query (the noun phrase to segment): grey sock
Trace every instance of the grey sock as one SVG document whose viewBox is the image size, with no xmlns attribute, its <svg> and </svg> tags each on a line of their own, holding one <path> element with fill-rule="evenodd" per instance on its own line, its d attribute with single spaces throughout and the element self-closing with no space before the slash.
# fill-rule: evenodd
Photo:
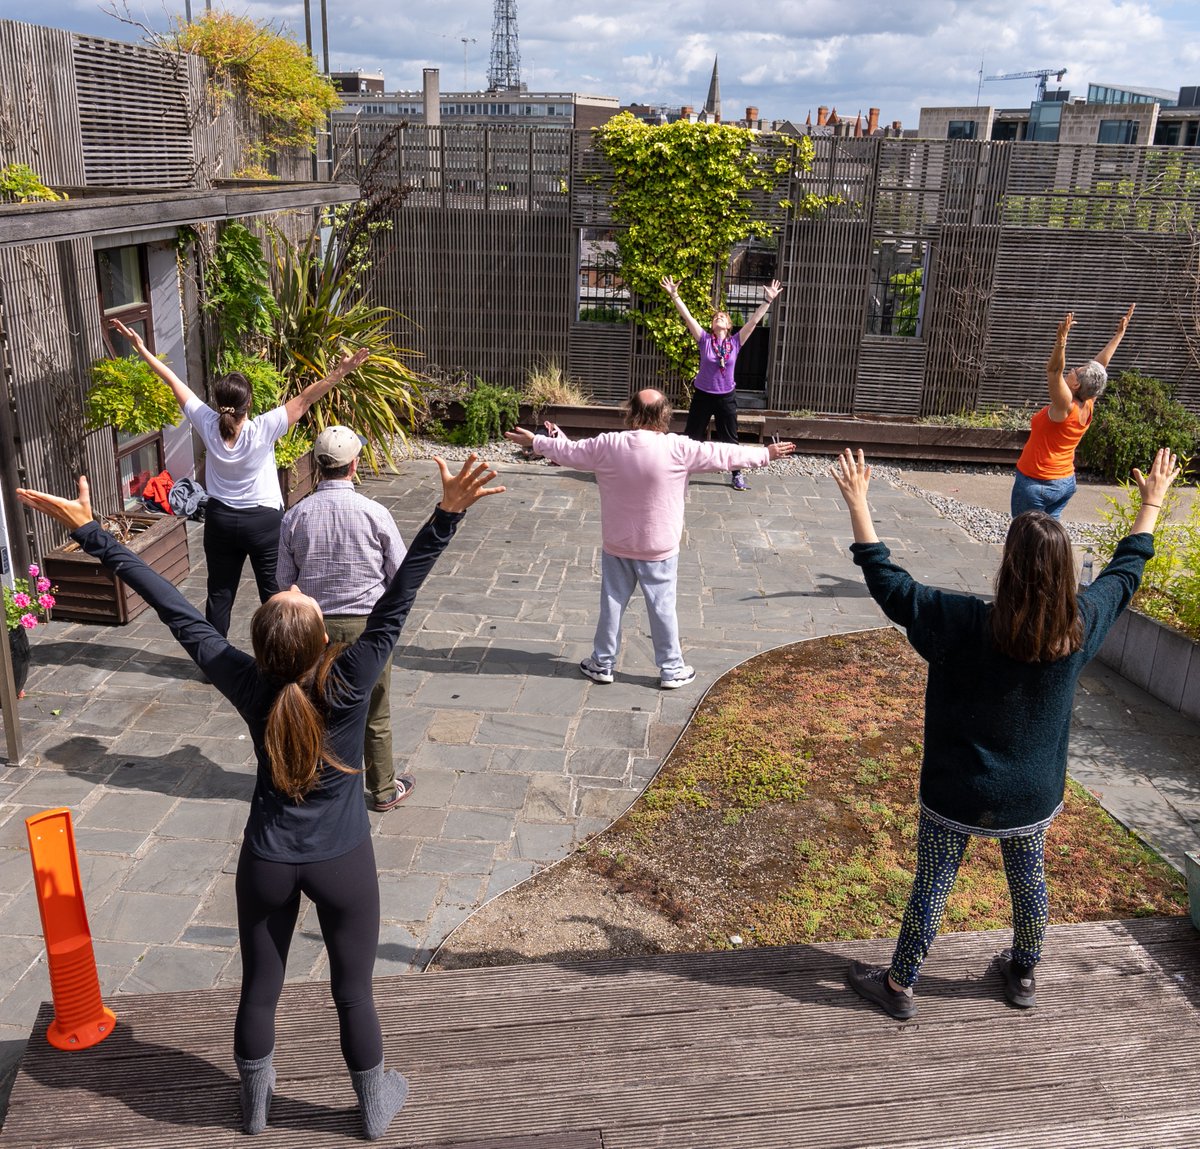
<svg viewBox="0 0 1200 1149">
<path fill-rule="evenodd" d="M 249 1134 L 258 1134 L 266 1127 L 276 1074 L 272 1064 L 273 1052 L 257 1060 L 244 1060 L 235 1054 L 234 1058 L 241 1082 L 240 1091 L 244 1131 Z"/>
<path fill-rule="evenodd" d="M 351 1071 L 351 1077 L 363 1117 L 364 1132 L 368 1140 L 376 1140 L 383 1136 L 393 1118 L 403 1106 L 408 1092 L 408 1084 L 405 1078 L 395 1070 L 385 1070 L 383 1060 L 377 1066 L 367 1071 Z"/>
</svg>

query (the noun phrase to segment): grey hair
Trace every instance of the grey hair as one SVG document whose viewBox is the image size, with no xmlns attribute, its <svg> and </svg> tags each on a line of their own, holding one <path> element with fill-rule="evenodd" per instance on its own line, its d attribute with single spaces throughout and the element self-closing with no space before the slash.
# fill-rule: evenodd
<svg viewBox="0 0 1200 1149">
<path fill-rule="evenodd" d="M 1075 369 L 1075 374 L 1078 385 L 1078 397 L 1084 400 L 1098 398 L 1102 395 L 1106 387 L 1108 379 L 1106 368 L 1096 360 L 1092 360 Z"/>
</svg>

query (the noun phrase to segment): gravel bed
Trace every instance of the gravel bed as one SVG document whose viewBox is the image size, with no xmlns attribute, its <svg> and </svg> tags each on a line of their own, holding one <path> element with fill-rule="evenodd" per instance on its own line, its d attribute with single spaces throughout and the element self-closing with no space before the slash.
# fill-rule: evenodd
<svg viewBox="0 0 1200 1149">
<path fill-rule="evenodd" d="M 1010 520 L 1009 516 L 927 490 L 903 478 L 900 467 L 887 464 L 872 464 L 872 478 L 877 482 L 882 481 L 923 498 L 943 516 L 958 525 L 976 540 L 987 543 L 1004 543 Z M 473 450 L 480 458 L 506 464 L 522 462 L 532 466 L 549 466 L 544 459 L 524 460 L 521 449 L 504 439 L 478 448 L 459 447 L 412 437 L 398 453 L 400 458 L 427 459 L 439 455 L 448 462 L 462 462 Z M 827 477 L 834 457 L 795 454 L 772 462 L 759 470 L 783 476 Z M 1011 469 L 985 466 L 922 464 L 922 469 L 950 473 L 1007 474 Z M 1064 526 L 1075 544 L 1088 545 L 1093 528 L 1086 524 L 1063 521 Z"/>
</svg>

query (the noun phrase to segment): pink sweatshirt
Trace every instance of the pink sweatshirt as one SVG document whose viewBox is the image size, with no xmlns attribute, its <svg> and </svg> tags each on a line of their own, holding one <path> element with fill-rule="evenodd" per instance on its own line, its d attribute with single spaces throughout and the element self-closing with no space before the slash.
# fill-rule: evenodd
<svg viewBox="0 0 1200 1149">
<path fill-rule="evenodd" d="M 647 561 L 663 560 L 678 553 L 683 528 L 685 495 L 689 476 L 693 473 L 719 471 L 768 465 L 768 447 L 720 443 L 703 443 L 679 435 L 640 430 L 607 433 L 579 441 L 537 435 L 533 451 L 564 466 L 595 472 L 600 494 L 603 550 L 616 557 Z"/>
</svg>

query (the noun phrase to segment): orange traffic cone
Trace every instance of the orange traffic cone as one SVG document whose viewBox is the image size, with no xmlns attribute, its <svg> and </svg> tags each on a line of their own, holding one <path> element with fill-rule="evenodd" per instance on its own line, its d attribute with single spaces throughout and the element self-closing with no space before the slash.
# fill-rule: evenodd
<svg viewBox="0 0 1200 1149">
<path fill-rule="evenodd" d="M 26 818 L 26 823 L 47 956 L 55 1016 L 46 1033 L 49 1043 L 59 1049 L 76 1050 L 94 1046 L 110 1034 L 116 1021 L 114 1013 L 103 1005 L 81 885 L 70 811 L 62 807 Z"/>
</svg>

